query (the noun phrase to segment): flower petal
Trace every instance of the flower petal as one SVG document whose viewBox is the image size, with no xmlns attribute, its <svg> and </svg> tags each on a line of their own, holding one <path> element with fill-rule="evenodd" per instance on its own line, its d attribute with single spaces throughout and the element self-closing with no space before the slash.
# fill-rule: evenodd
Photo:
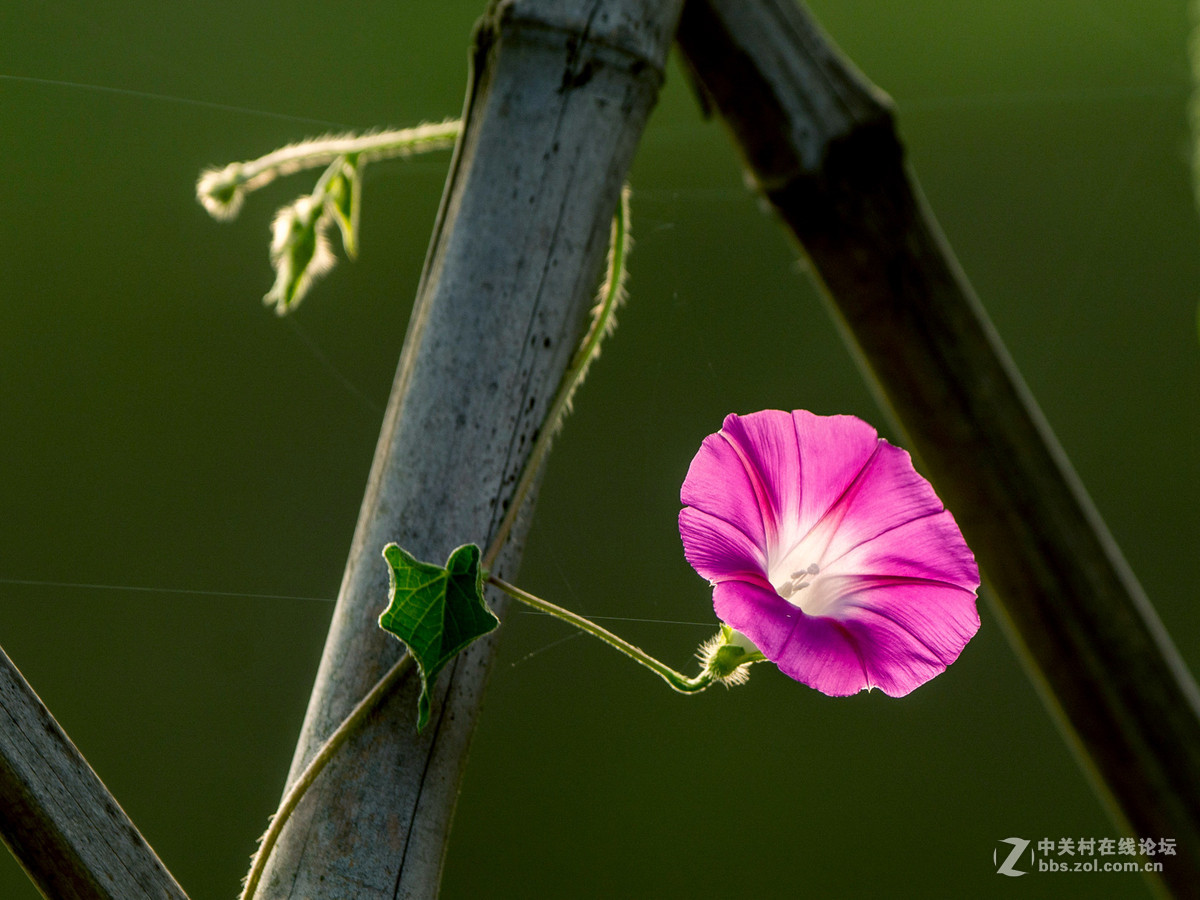
<svg viewBox="0 0 1200 900">
<path fill-rule="evenodd" d="M 742 416 L 728 415 L 720 433 L 734 448 L 747 473 L 765 524 L 766 548 L 785 554 L 821 520 L 829 515 L 871 461 L 881 442 L 872 426 L 852 416 L 819 416 L 800 409 L 791 413 L 768 410 Z M 835 528 L 841 518 L 834 518 L 829 524 Z"/>
<path fill-rule="evenodd" d="M 749 479 L 755 500 L 761 511 L 767 542 L 775 540 L 783 523 L 793 519 L 798 511 L 801 487 L 801 460 L 796 441 L 796 432 L 789 414 L 776 410 L 768 410 L 745 416 L 728 415 L 719 434 L 734 449 Z"/>
<path fill-rule="evenodd" d="M 680 511 L 679 527 L 686 559 L 700 575 L 713 583 L 734 578 L 765 582 L 761 573 L 765 570 L 765 555 L 761 547 L 752 539 L 726 521 L 695 508 L 687 507 Z"/>
<path fill-rule="evenodd" d="M 894 697 L 903 696 L 940 673 L 955 660 L 980 626 L 973 592 L 954 587 L 916 583 L 883 583 L 856 593 L 853 601 L 842 608 L 838 620 L 853 638 L 868 675 L 870 685 Z"/>
<path fill-rule="evenodd" d="M 951 513 L 944 510 L 936 514 L 914 519 L 885 531 L 849 549 L 840 557 L 827 561 L 824 571 L 829 575 L 873 576 L 936 582 L 952 585 L 973 593 L 980 586 L 979 571 L 974 556 L 965 542 Z"/>
<path fill-rule="evenodd" d="M 751 477 L 734 447 L 720 432 L 706 437 L 691 464 L 681 489 L 681 502 L 723 521 L 760 547 L 765 546 L 763 515 Z"/>
<path fill-rule="evenodd" d="M 855 693 L 869 686 L 868 676 L 851 635 L 832 618 L 808 616 L 781 598 L 773 591 L 742 582 L 730 581 L 714 586 L 714 606 L 719 618 L 751 639 L 758 648 L 788 676 L 830 696 L 844 696 Z"/>
<path fill-rule="evenodd" d="M 825 548 L 822 557 L 822 566 L 827 566 L 856 548 L 912 521 L 941 513 L 945 508 L 931 486 L 914 468 L 909 453 L 880 439 L 874 454 L 830 510 L 815 527 L 805 541 Z M 964 544 L 954 525 L 957 544 Z"/>
<path fill-rule="evenodd" d="M 791 413 L 801 460 L 803 479 L 801 505 L 797 512 L 798 527 L 805 533 L 839 501 L 871 460 L 881 442 L 875 429 L 858 418 L 846 415 L 832 416 L 818 416 L 802 409 Z"/>
<path fill-rule="evenodd" d="M 768 585 L 731 580 L 716 584 L 713 589 L 714 609 L 719 619 L 734 629 L 744 634 L 773 662 L 789 641 L 796 623 L 804 614 L 782 598 Z"/>
<path fill-rule="evenodd" d="M 859 592 L 836 616 L 810 616 L 782 600 L 772 591 L 745 582 L 729 581 L 714 586 L 714 606 L 720 619 L 748 636 L 784 674 L 830 696 L 844 696 L 875 687 L 894 697 L 903 696 L 937 675 L 956 659 L 980 625 L 972 593 L 957 588 L 922 584 L 880 584 Z"/>
</svg>

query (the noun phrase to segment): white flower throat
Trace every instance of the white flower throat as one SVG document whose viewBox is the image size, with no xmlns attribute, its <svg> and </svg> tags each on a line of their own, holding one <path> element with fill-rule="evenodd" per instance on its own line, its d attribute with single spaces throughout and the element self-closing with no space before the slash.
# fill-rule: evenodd
<svg viewBox="0 0 1200 900">
<path fill-rule="evenodd" d="M 831 547 L 841 517 L 825 516 L 806 532 L 801 532 L 798 523 L 786 523 L 781 538 L 768 553 L 767 579 L 780 597 L 809 615 L 822 615 L 835 597 L 837 578 L 830 579 L 831 568 L 836 571 L 836 554 L 831 553 Z"/>
</svg>

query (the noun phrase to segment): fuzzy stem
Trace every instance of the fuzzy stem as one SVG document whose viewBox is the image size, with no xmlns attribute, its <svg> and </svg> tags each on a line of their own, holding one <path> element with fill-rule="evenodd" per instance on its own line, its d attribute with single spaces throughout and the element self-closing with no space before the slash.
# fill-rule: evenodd
<svg viewBox="0 0 1200 900">
<path fill-rule="evenodd" d="M 600 292 L 600 299 L 593 311 L 592 324 L 564 375 L 531 451 L 505 515 L 482 561 L 485 570 L 492 567 L 508 536 L 538 473 L 551 443 L 571 405 L 573 395 L 586 376 L 590 364 L 599 354 L 602 340 L 615 326 L 615 311 L 625 297 L 626 261 L 631 241 L 629 234 L 629 210 L 630 190 L 627 184 L 622 190 L 619 205 L 613 220 L 606 278 Z"/>
<path fill-rule="evenodd" d="M 571 364 L 552 403 L 540 435 L 531 452 L 506 516 L 487 551 L 483 568 L 488 568 L 499 554 L 515 521 L 515 515 L 530 487 L 549 446 L 551 436 L 569 407 L 572 394 L 582 380 L 592 359 L 598 354 L 601 340 L 613 327 L 615 309 L 622 298 L 625 275 L 625 258 L 628 252 L 629 190 L 627 185 L 622 191 L 618 212 L 614 217 L 607 278 L 601 290 L 601 300 L 593 311 L 592 325 Z M 316 778 L 340 748 L 411 667 L 413 657 L 406 653 L 376 684 L 327 739 L 286 794 L 261 840 L 239 900 L 250 900 L 258 886 L 270 854 L 290 815 Z M 489 576 L 490 582 L 520 600 L 571 623 L 609 643 L 660 675 L 677 691 L 690 694 L 702 690 L 713 680 L 703 673 L 693 680 L 671 669 L 633 645 L 585 619 Z M 323 190 L 333 167 L 320 180 L 314 194 Z M 343 148 L 339 154 L 322 161 L 328 163 L 352 151 Z"/>
<path fill-rule="evenodd" d="M 412 657 L 406 653 L 376 684 L 328 738 L 287 792 L 264 834 L 256 851 L 239 900 L 250 900 L 256 891 L 270 854 L 289 817 L 311 785 L 341 747 L 390 691 L 395 684 L 412 666 Z"/>
<path fill-rule="evenodd" d="M 219 219 L 229 219 L 236 216 L 246 193 L 262 187 L 279 177 L 329 164 L 341 156 L 357 156 L 363 163 L 451 147 L 461 130 L 462 124 L 458 119 L 444 122 L 362 135 L 338 135 L 312 139 L 284 147 L 253 160 L 231 163 L 223 168 L 204 171 L 197 184 L 197 197 L 211 215 Z"/>
</svg>

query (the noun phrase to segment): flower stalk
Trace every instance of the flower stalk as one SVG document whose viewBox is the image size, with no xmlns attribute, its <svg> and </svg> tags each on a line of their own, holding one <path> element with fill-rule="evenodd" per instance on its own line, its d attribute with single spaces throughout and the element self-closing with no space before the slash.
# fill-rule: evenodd
<svg viewBox="0 0 1200 900">
<path fill-rule="evenodd" d="M 689 677 L 679 672 L 622 638 L 582 616 L 540 598 L 489 573 L 487 582 L 522 603 L 570 624 L 581 630 L 598 638 L 658 675 L 677 692 L 688 694 L 699 693 L 716 681 L 722 680 L 717 669 L 707 665 L 698 676 Z M 742 662 L 757 661 L 750 659 Z M 766 658 L 758 654 L 759 659 Z"/>
</svg>

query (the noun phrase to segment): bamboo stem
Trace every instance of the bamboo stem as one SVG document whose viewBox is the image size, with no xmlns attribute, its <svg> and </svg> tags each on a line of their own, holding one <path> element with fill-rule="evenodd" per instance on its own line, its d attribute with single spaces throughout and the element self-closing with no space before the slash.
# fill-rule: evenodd
<svg viewBox="0 0 1200 900">
<path fill-rule="evenodd" d="M 476 34 L 473 71 L 463 124 L 374 461 L 331 628 L 289 778 L 294 783 L 329 734 L 400 655 L 399 644 L 374 624 L 386 596 L 387 572 L 379 551 L 394 540 L 422 559 L 440 558 L 465 541 L 489 545 L 514 498 L 514 488 L 580 338 L 602 264 L 613 209 L 659 86 L 681 0 L 508 0 L 496 3 Z M 258 898 L 434 896 L 467 750 L 495 642 L 484 637 L 457 658 L 438 678 L 432 721 L 420 735 L 415 730 L 415 679 L 404 679 L 340 751 L 299 803 L 273 849 L 257 893 Z M 518 562 L 527 518 L 518 517 L 493 572 L 510 578 Z"/>
<path fill-rule="evenodd" d="M 185 900 L 187 896 L 7 656 L 0 649 L 0 706 L 5 721 L 0 729 L 0 836 L 43 896 L 68 900 L 135 900 L 140 897 Z"/>
</svg>

